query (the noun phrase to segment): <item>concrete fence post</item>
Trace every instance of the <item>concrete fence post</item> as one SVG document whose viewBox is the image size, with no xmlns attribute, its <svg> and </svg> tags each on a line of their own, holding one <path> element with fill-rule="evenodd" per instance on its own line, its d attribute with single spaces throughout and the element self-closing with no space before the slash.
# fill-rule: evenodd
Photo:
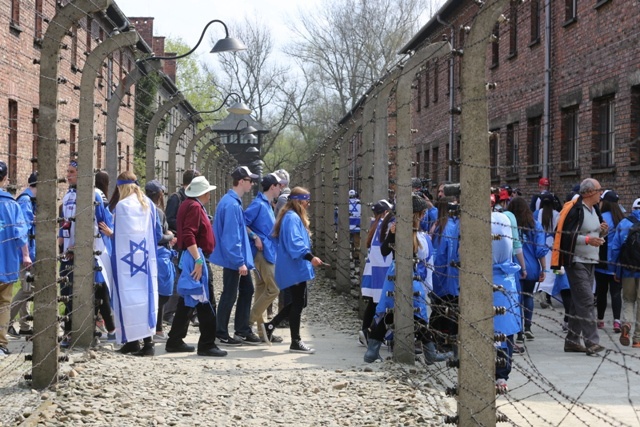
<svg viewBox="0 0 640 427">
<path fill-rule="evenodd" d="M 460 287 L 459 304 L 459 352 L 460 366 L 458 374 L 458 424 L 462 426 L 478 425 L 496 426 L 495 383 L 495 352 L 493 340 L 493 305 L 490 206 L 489 200 L 490 186 L 490 163 L 488 135 L 488 112 L 486 92 L 486 70 L 487 44 L 496 20 L 507 4 L 507 0 L 497 0 L 484 4 L 478 13 L 465 42 L 464 55 L 462 59 L 461 94 L 461 154 L 462 164 L 460 169 L 461 199 L 462 210 L 460 220 L 461 240 L 459 250 L 461 264 L 459 278 Z"/>
<path fill-rule="evenodd" d="M 94 104 L 95 82 L 104 62 L 108 55 L 124 46 L 136 45 L 139 35 L 134 31 L 113 35 L 101 43 L 90 53 L 84 65 L 81 80 L 79 115 L 78 166 L 78 176 L 76 200 L 76 215 L 74 263 L 73 302 L 73 344 L 85 348 L 91 346 L 95 326 L 94 299 L 95 301 L 94 280 L 95 273 L 94 240 L 97 229 L 94 225 L 94 177 L 95 169 L 94 116 Z"/>
<path fill-rule="evenodd" d="M 116 186 L 116 178 L 119 174 L 118 167 L 118 148 L 117 144 L 118 132 L 118 119 L 121 105 L 125 95 L 139 80 L 150 72 L 154 72 L 161 69 L 161 61 L 157 60 L 155 61 L 149 61 L 145 63 L 146 70 L 139 67 L 135 68 L 129 72 L 127 76 L 120 81 L 114 92 L 108 102 L 107 110 L 106 139 L 105 152 L 106 150 L 106 168 L 110 178 L 109 183 L 109 194 L 113 194 Z"/>
<path fill-rule="evenodd" d="M 146 167 L 145 178 L 147 182 L 151 180 L 155 179 L 155 157 L 156 147 L 155 142 L 157 129 L 162 118 L 174 107 L 184 101 L 184 97 L 181 93 L 176 94 L 160 106 L 152 118 L 149 124 L 146 137 Z"/>
<path fill-rule="evenodd" d="M 168 164 L 168 189 L 170 193 L 176 191 L 176 183 L 177 167 L 176 163 L 177 153 L 177 147 L 180 139 L 188 127 L 194 123 L 190 117 L 180 122 L 180 123 L 171 136 L 169 147 Z M 188 169 L 187 166 L 188 160 L 185 155 L 183 165 L 183 169 Z"/>
<path fill-rule="evenodd" d="M 59 275 L 57 265 L 57 222 L 58 214 L 57 197 L 58 191 L 57 187 L 58 179 L 57 171 L 58 145 L 57 125 L 58 115 L 57 103 L 58 95 L 58 72 L 60 49 L 63 39 L 74 23 L 89 14 L 108 9 L 111 0 L 75 0 L 60 8 L 50 22 L 44 35 L 41 54 L 39 92 L 40 96 L 38 152 L 40 161 L 38 162 L 40 195 L 38 199 L 38 232 L 36 236 L 37 259 L 34 265 L 35 280 L 34 307 L 33 370 L 32 369 L 33 386 L 37 389 L 42 389 L 56 382 L 58 378 L 58 313 L 57 292 Z"/>
<path fill-rule="evenodd" d="M 398 82 L 396 95 L 397 109 L 397 140 L 396 173 L 396 248 L 395 256 L 396 270 L 394 324 L 394 359 L 402 363 L 413 364 L 415 360 L 413 294 L 413 279 L 414 255 L 412 234 L 413 230 L 412 189 L 411 180 L 413 171 L 414 149 L 412 138 L 413 129 L 412 112 L 414 90 L 412 84 L 415 77 L 415 71 L 425 60 L 450 53 L 449 43 L 439 42 L 424 47 L 414 54 L 404 65 Z"/>
</svg>

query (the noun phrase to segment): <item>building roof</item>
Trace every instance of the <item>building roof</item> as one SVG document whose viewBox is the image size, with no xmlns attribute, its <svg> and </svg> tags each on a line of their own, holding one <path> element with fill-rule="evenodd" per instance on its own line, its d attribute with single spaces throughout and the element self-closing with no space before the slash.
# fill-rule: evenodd
<svg viewBox="0 0 640 427">
<path fill-rule="evenodd" d="M 239 131 L 245 126 L 238 126 L 241 120 L 246 120 L 247 124 L 257 129 L 257 133 L 264 134 L 268 133 L 271 131 L 262 124 L 254 119 L 249 115 L 242 115 L 231 113 L 229 115 L 211 127 L 214 132 L 221 133 L 234 133 Z"/>
</svg>

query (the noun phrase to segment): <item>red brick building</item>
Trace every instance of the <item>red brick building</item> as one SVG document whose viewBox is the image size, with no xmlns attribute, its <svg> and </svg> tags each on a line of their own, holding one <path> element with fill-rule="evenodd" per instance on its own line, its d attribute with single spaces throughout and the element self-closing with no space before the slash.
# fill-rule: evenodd
<svg viewBox="0 0 640 427">
<path fill-rule="evenodd" d="M 0 115 L 7 138 L 0 148 L 0 158 L 9 164 L 10 185 L 19 189 L 24 187 L 30 173 L 38 168 L 39 157 L 37 152 L 39 93 L 39 66 L 42 43 L 48 24 L 55 14 L 57 8 L 66 3 L 52 0 L 0 0 L 0 38 L 2 42 L 3 58 L 0 62 Z M 59 156 L 57 160 L 59 176 L 63 177 L 66 165 L 77 151 L 80 80 L 87 55 L 117 27 L 128 25 L 128 21 L 115 4 L 104 13 L 90 14 L 73 26 L 62 45 L 59 68 L 58 120 Z M 132 48 L 123 48 L 109 56 L 100 71 L 95 90 L 95 124 L 96 164 L 98 168 L 105 168 L 105 147 L 106 105 L 114 89 L 135 65 L 135 57 Z M 120 107 L 118 125 L 122 130 L 118 135 L 119 171 L 133 167 L 134 88 Z M 150 52 L 143 42 L 136 47 L 143 52 Z"/>
<path fill-rule="evenodd" d="M 627 2 L 604 0 L 545 2 L 541 0 L 510 1 L 487 44 L 486 83 L 496 83 L 496 88 L 487 91 L 489 115 L 492 185 L 505 184 L 522 189 L 526 196 L 537 192 L 537 181 L 542 176 L 549 176 L 554 192 L 564 196 L 573 185 L 588 177 L 598 178 L 604 188 L 613 188 L 621 195 L 621 203 L 628 208 L 633 200 L 640 196 L 640 77 L 640 10 Z M 450 127 L 450 96 L 454 96 L 453 106 L 461 108 L 460 75 L 461 56 L 455 55 L 427 61 L 416 74 L 413 105 L 414 111 L 416 174 L 432 178 L 434 183 L 447 179 L 458 181 L 458 169 L 452 166 L 450 177 L 447 160 L 460 157 L 460 122 L 456 114 Z M 416 51 L 427 44 L 446 39 L 452 42 L 453 48 L 464 51 L 466 30 L 482 7 L 472 0 L 449 0 L 400 52 Z"/>
</svg>

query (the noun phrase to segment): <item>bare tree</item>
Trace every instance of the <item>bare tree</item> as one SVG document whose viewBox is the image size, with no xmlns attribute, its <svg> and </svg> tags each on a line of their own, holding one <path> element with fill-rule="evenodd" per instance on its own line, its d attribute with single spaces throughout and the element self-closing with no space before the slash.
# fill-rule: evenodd
<svg viewBox="0 0 640 427">
<path fill-rule="evenodd" d="M 253 116 L 260 122 L 270 129 L 270 133 L 264 136 L 262 147 L 262 156 L 268 154 L 283 131 L 289 125 L 293 111 L 290 101 L 290 94 L 296 93 L 295 82 L 290 78 L 288 68 L 281 65 L 276 65 L 273 56 L 273 40 L 269 29 L 263 23 L 245 18 L 242 25 L 232 25 L 230 31 L 246 44 L 250 50 L 232 54 L 221 54 L 219 60 L 223 75 L 217 85 L 221 87 L 222 93 L 239 92 L 254 110 Z"/>
<path fill-rule="evenodd" d="M 341 0 L 325 0 L 314 13 L 299 14 L 298 21 L 292 28 L 300 39 L 285 48 L 287 53 L 309 67 L 309 73 L 315 76 L 320 87 L 317 91 L 324 91 L 325 101 L 320 107 L 332 111 L 331 121 L 335 124 L 337 120 L 345 115 L 381 74 L 398 60 L 397 53 L 417 30 L 421 13 L 425 10 L 429 0 L 362 0 L 345 2 Z"/>
</svg>

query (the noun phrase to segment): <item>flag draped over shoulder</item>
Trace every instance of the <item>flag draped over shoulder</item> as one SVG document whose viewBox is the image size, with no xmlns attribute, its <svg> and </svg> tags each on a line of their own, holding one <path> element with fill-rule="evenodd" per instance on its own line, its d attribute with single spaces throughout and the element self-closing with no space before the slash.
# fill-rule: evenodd
<svg viewBox="0 0 640 427">
<path fill-rule="evenodd" d="M 117 342 L 124 343 L 151 336 L 155 333 L 158 295 L 156 250 L 157 244 L 155 232 L 156 218 L 156 208 L 150 200 L 148 209 L 143 209 L 134 193 L 118 203 L 115 210 L 114 221 L 115 225 L 113 253 L 111 260 L 114 280 L 112 297 L 116 326 Z"/>
<path fill-rule="evenodd" d="M 393 258 L 391 255 L 385 256 L 381 255 L 381 247 L 382 243 L 380 239 L 382 220 L 378 222 L 377 227 L 371 242 L 371 246 L 367 257 L 363 272 L 361 283 L 361 287 L 362 295 L 366 297 L 371 297 L 376 304 L 380 299 L 383 284 L 386 278 L 388 270 Z"/>
</svg>

